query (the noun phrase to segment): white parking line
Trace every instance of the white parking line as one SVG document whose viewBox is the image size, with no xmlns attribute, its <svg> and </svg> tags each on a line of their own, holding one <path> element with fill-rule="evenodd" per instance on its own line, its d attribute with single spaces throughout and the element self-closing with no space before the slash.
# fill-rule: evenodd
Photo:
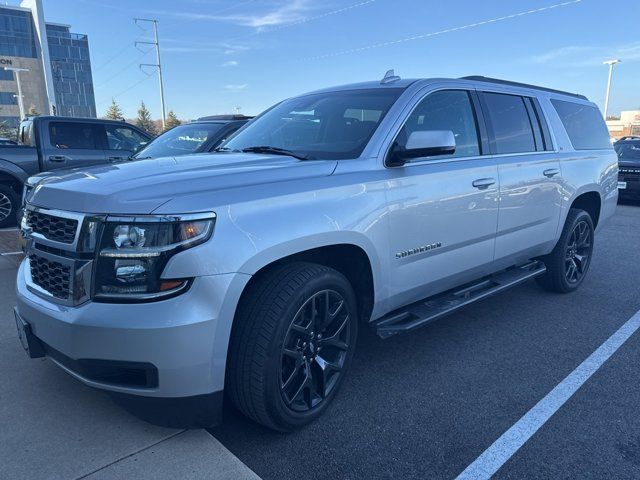
<svg viewBox="0 0 640 480">
<path fill-rule="evenodd" d="M 457 477 L 458 480 L 475 479 L 473 480 L 488 479 L 518 451 L 571 397 L 640 327 L 640 311 L 633 316 L 561 382 L 501 436 Z"/>
<path fill-rule="evenodd" d="M 4 252 L 0 253 L 0 256 L 6 256 L 17 255 L 21 255 L 25 252 L 20 251 L 16 251 L 14 252 Z"/>
<path fill-rule="evenodd" d="M 0 232 L 15 232 L 19 231 L 19 228 L 15 227 L 7 227 L 9 228 L 4 228 L 0 229 Z"/>
</svg>

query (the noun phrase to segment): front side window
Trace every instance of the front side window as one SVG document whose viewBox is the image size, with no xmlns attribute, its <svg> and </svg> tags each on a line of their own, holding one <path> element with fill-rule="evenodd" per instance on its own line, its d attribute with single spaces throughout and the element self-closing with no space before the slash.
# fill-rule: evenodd
<svg viewBox="0 0 640 480">
<path fill-rule="evenodd" d="M 489 111 L 485 112 L 493 131 L 494 154 L 502 154 L 536 152 L 536 146 L 534 133 L 528 112 L 522 97 L 514 95 L 483 92 L 485 105 Z"/>
<path fill-rule="evenodd" d="M 218 134 L 225 125 L 222 123 L 196 123 L 177 126 L 164 133 L 155 139 L 136 155 L 137 158 L 152 158 L 181 155 L 198 152 L 203 145 Z"/>
<path fill-rule="evenodd" d="M 437 158 L 467 157 L 480 155 L 480 146 L 476 118 L 469 93 L 462 90 L 445 90 L 432 93 L 423 99 L 411 114 L 396 138 L 396 144 L 404 145 L 411 134 L 416 131 L 427 131 L 432 130 L 437 131 L 448 130 L 453 132 L 456 144 L 455 153 L 447 155 L 438 155 Z"/>
<path fill-rule="evenodd" d="M 359 157 L 378 126 L 392 105 L 404 90 L 400 88 L 378 88 L 370 89 L 328 92 L 308 95 L 287 100 L 277 105 L 253 121 L 222 145 L 221 150 L 228 151 L 237 151 L 250 150 L 256 147 L 272 147 L 289 151 L 301 157 L 312 159 L 347 159 Z"/>
<path fill-rule="evenodd" d="M 52 146 L 59 149 L 102 149 L 101 136 L 105 136 L 102 127 L 96 125 L 68 122 L 53 122 L 49 124 L 50 141 Z"/>
<path fill-rule="evenodd" d="M 118 126 L 108 125 L 105 127 L 107 138 L 108 148 L 111 150 L 120 150 L 135 151 L 139 146 L 148 142 L 148 139 L 137 131 L 131 128 L 124 126 Z"/>
<path fill-rule="evenodd" d="M 611 144 L 609 134 L 604 120 L 597 107 L 571 102 L 552 99 L 551 101 L 563 124 L 573 146 L 577 150 L 602 149 L 607 149 L 611 148 Z"/>
</svg>

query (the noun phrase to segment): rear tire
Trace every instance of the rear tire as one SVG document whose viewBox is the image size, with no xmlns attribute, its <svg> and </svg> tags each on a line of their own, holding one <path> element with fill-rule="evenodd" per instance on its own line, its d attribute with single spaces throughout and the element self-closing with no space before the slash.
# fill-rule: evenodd
<svg viewBox="0 0 640 480">
<path fill-rule="evenodd" d="M 569 212 L 561 236 L 552 253 L 541 258 L 547 269 L 544 274 L 536 278 L 537 282 L 546 290 L 561 293 L 568 293 L 576 290 L 583 282 L 589 269 L 593 252 L 594 240 L 594 226 L 590 215 L 584 210 L 573 208 Z"/>
<path fill-rule="evenodd" d="M 0 228 L 10 227 L 15 225 L 17 221 L 17 212 L 19 208 L 19 200 L 18 196 L 12 188 L 8 185 L 0 184 Z"/>
<path fill-rule="evenodd" d="M 234 322 L 229 348 L 226 391 L 234 404 L 244 415 L 265 426 L 280 431 L 291 431 L 306 425 L 320 416 L 330 404 L 343 381 L 353 356 L 358 326 L 356 297 L 347 279 L 336 270 L 317 264 L 297 262 L 276 267 L 256 278 L 243 295 Z"/>
</svg>

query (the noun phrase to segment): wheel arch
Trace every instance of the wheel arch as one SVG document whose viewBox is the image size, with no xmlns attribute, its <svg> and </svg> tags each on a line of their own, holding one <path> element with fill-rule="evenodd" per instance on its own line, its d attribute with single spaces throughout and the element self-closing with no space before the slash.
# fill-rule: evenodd
<svg viewBox="0 0 640 480">
<path fill-rule="evenodd" d="M 581 193 L 574 198 L 569 208 L 578 208 L 584 210 L 590 215 L 594 225 L 594 228 L 597 228 L 602 209 L 602 198 L 599 192 L 595 190 L 589 190 Z"/>
<path fill-rule="evenodd" d="M 376 279 L 380 274 L 380 268 L 378 260 L 372 245 L 368 246 L 362 242 L 354 242 L 353 239 L 337 238 L 332 243 L 317 241 L 315 245 L 311 239 L 302 242 L 294 241 L 298 245 L 305 245 L 309 248 L 291 249 L 289 245 L 273 247 L 263 254 L 253 258 L 246 262 L 241 271 L 252 276 L 244 288 L 238 304 L 242 301 L 242 297 L 252 283 L 260 279 L 263 273 L 284 263 L 299 262 L 315 263 L 333 268 L 345 276 L 352 286 L 357 297 L 359 318 L 368 321 L 372 313 L 376 298 Z"/>
</svg>

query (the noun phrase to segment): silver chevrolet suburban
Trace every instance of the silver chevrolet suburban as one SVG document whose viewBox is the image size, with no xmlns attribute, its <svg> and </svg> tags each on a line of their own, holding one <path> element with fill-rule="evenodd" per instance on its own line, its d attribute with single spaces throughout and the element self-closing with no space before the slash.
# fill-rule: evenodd
<svg viewBox="0 0 640 480">
<path fill-rule="evenodd" d="M 594 247 L 594 235 L 614 212 L 617 200 L 618 162 L 599 109 L 581 95 L 490 78 L 403 80 L 389 72 L 383 80 L 327 89 L 282 101 L 236 132 L 215 153 L 100 166 L 44 178 L 28 193 L 22 225 L 26 256 L 18 272 L 16 321 L 24 347 L 33 358 L 45 356 L 85 384 L 105 390 L 134 413 L 157 423 L 176 426 L 210 426 L 220 420 L 223 391 L 246 416 L 271 428 L 287 432 L 318 418 L 334 399 L 353 358 L 359 328 L 372 328 L 381 338 L 415 329 L 469 304 L 533 278 L 548 290 L 564 293 L 578 289 L 588 271 Z"/>
</svg>

